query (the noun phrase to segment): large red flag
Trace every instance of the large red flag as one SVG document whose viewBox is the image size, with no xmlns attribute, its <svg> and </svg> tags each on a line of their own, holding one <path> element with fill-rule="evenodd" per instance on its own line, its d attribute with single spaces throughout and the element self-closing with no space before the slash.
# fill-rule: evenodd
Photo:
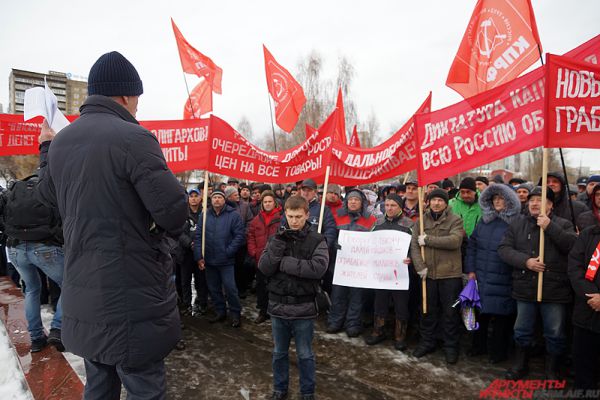
<svg viewBox="0 0 600 400">
<path fill-rule="evenodd" d="M 210 85 L 206 79 L 202 79 L 198 85 L 193 89 L 185 103 L 184 107 L 183 118 L 186 119 L 200 118 L 200 116 L 209 112 L 212 112 L 212 94 Z"/>
<path fill-rule="evenodd" d="M 352 147 L 360 148 L 361 146 L 357 130 L 357 126 L 355 124 L 353 130 L 349 145 Z"/>
<path fill-rule="evenodd" d="M 213 92 L 220 94 L 222 93 L 221 87 L 222 73 L 222 69 L 215 64 L 210 58 L 204 55 L 190 45 L 188 41 L 185 39 L 172 19 L 172 25 L 176 40 L 183 70 L 185 72 L 196 75 L 200 77 L 204 77 L 209 84 Z"/>
<path fill-rule="evenodd" d="M 338 111 L 337 116 L 337 128 L 334 133 L 334 140 L 338 141 L 345 144 L 347 143 L 346 135 L 345 122 L 345 114 L 344 110 L 342 92 L 341 88 L 339 88 L 336 102 L 336 106 Z"/>
<path fill-rule="evenodd" d="M 546 93 L 547 103 L 546 118 L 548 122 L 545 147 L 600 148 L 600 66 L 568 57 L 547 54 Z"/>
<path fill-rule="evenodd" d="M 446 85 L 453 89 L 466 98 L 490 89 L 514 79 L 540 58 L 542 50 L 532 7 L 529 0 L 478 0 L 470 21 L 448 75 Z"/>
<path fill-rule="evenodd" d="M 278 63 L 263 44 L 266 75 L 268 90 L 272 97 L 275 103 L 275 107 L 276 123 L 280 128 L 288 133 L 292 131 L 297 122 L 306 100 L 302 87 L 300 85 L 287 70 Z"/>
</svg>

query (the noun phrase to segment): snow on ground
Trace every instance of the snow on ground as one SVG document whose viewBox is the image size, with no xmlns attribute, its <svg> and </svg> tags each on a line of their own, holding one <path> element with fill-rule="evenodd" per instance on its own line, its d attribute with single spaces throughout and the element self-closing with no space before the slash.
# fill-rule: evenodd
<svg viewBox="0 0 600 400">
<path fill-rule="evenodd" d="M 27 385 L 24 374 L 21 368 L 15 352 L 3 323 L 0 320 L 0 399 L 7 400 L 33 400 L 33 397 Z"/>
<path fill-rule="evenodd" d="M 68 352 L 63 352 L 62 354 L 78 376 L 84 385 L 86 381 L 85 374 L 85 368 L 83 358 L 80 357 Z M 47 332 L 48 330 L 49 332 L 52 319 L 54 315 L 49 305 L 42 305 L 41 310 L 42 323 Z"/>
</svg>

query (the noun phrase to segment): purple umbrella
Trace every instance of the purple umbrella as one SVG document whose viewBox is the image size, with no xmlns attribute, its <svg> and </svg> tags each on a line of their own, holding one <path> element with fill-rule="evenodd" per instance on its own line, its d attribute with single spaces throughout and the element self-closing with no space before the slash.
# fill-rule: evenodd
<svg viewBox="0 0 600 400">
<path fill-rule="evenodd" d="M 471 331 L 479 329 L 479 325 L 476 321 L 475 314 L 475 308 L 481 309 L 480 295 L 479 294 L 477 284 L 475 279 L 470 279 L 459 295 L 454 307 L 460 304 L 461 306 L 461 313 L 464 324 L 467 330 Z"/>
</svg>

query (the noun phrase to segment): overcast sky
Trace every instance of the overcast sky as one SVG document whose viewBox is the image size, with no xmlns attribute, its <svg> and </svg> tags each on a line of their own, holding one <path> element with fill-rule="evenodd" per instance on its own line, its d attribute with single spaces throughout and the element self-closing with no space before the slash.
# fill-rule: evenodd
<svg viewBox="0 0 600 400">
<path fill-rule="evenodd" d="M 242 116 L 248 117 L 256 136 L 271 131 L 262 49 L 263 42 L 278 61 L 296 75 L 298 60 L 315 49 L 326 59 L 325 76 L 333 79 L 338 58 L 343 55 L 351 61 L 357 72 L 351 93 L 358 109 L 358 118 L 364 121 L 372 111 L 379 119 L 382 136 L 398 128 L 422 102 L 429 91 L 433 91 L 433 110 L 461 101 L 461 97 L 445 85 L 446 77 L 476 2 L 472 0 L 398 1 L 321 1 L 306 0 L 299 2 L 273 1 L 163 1 L 105 0 L 101 2 L 20 0 L 3 2 L 0 7 L 0 101 L 6 113 L 8 105 L 8 79 L 11 68 L 45 72 L 52 70 L 87 76 L 91 66 L 101 54 L 114 50 L 121 52 L 135 65 L 144 83 L 144 94 L 140 100 L 138 119 L 180 119 L 187 94 L 169 17 L 173 17 L 186 39 L 223 69 L 223 95 L 214 95 L 214 113 L 236 126 Z M 562 54 L 600 33 L 600 0 L 532 0 L 544 52 Z M 571 163 L 578 166 L 581 158 L 594 169 L 600 169 L 600 152 L 572 150 Z M 189 90 L 198 78 L 188 76 Z"/>
</svg>

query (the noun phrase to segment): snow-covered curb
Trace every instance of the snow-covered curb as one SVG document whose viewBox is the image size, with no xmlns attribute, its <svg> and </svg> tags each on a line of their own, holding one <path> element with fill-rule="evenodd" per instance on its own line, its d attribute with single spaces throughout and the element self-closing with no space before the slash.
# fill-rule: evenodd
<svg viewBox="0 0 600 400">
<path fill-rule="evenodd" d="M 13 347 L 3 322 L 0 321 L 0 399 L 7 400 L 33 400 L 33 397 L 27 385 L 25 377 L 15 351 Z"/>
</svg>

